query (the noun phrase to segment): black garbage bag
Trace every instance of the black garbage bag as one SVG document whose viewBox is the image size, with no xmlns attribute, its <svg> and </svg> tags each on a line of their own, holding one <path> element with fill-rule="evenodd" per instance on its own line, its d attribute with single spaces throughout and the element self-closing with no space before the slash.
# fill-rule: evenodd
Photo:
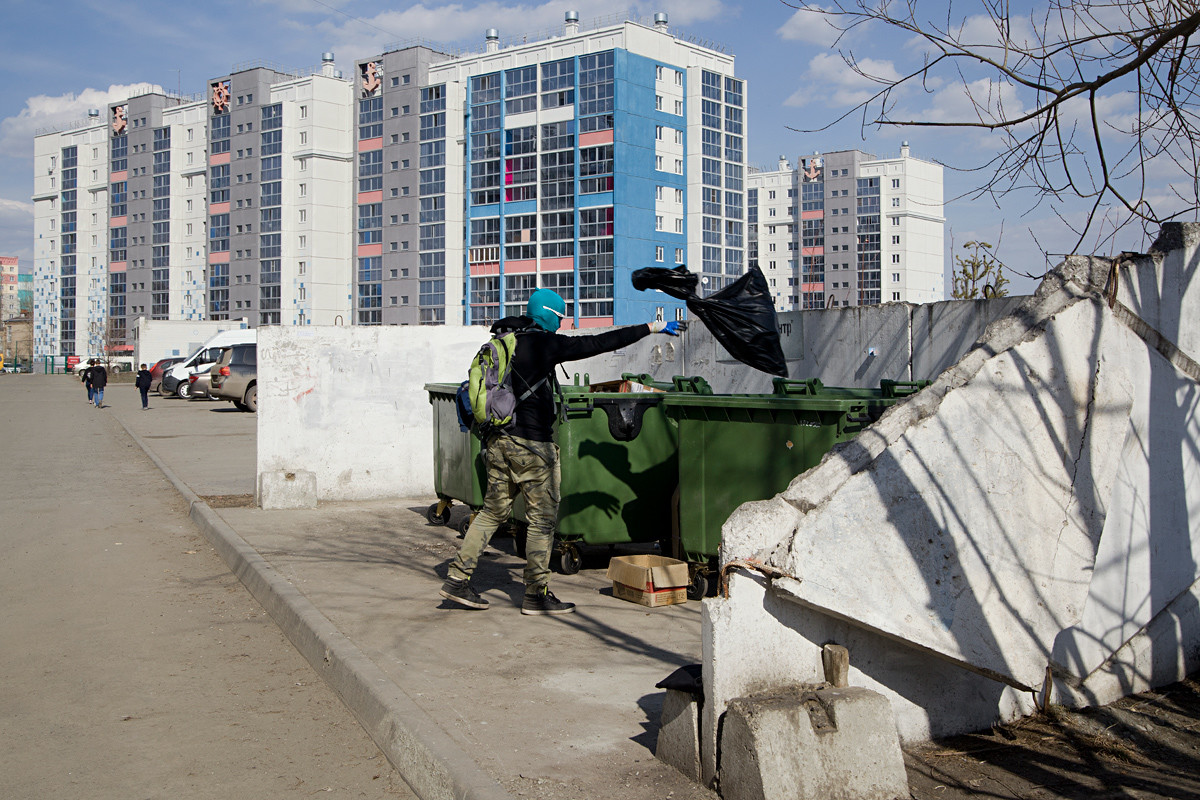
<svg viewBox="0 0 1200 800">
<path fill-rule="evenodd" d="M 772 375 L 787 376 L 787 368 L 779 337 L 776 314 L 766 279 L 758 268 L 751 268 L 735 282 L 707 298 L 701 298 L 695 292 L 698 277 L 681 266 L 673 269 L 661 268 L 645 268 L 637 270 L 632 274 L 633 287 L 639 290 L 658 289 L 671 296 L 685 301 L 689 310 L 707 327 L 722 346 L 738 361 Z"/>
</svg>

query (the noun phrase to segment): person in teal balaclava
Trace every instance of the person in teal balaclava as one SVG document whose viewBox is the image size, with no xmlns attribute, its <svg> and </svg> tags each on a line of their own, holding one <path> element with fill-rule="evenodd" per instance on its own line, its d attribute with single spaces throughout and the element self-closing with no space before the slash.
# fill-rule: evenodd
<svg viewBox="0 0 1200 800">
<path fill-rule="evenodd" d="M 470 585 L 481 555 L 497 528 L 509 519 L 512 503 L 518 491 L 524 496 L 528 527 L 526 544 L 525 591 L 521 612 L 528 615 L 556 615 L 574 612 L 575 604 L 558 600 L 549 589 L 550 563 L 558 512 L 560 477 L 559 450 L 553 439 L 557 382 L 554 369 L 558 364 L 586 358 L 623 348 L 654 332 L 677 336 L 680 323 L 657 321 L 648 324 L 627 326 L 589 335 L 567 336 L 557 333 L 568 312 L 564 298 L 550 289 L 535 289 L 527 303 L 525 315 L 501 319 L 492 328 L 493 335 L 517 332 L 517 344 L 512 360 L 512 390 L 517 397 L 529 396 L 517 405 L 512 426 L 491 435 L 485 443 L 487 485 L 483 509 L 474 518 L 439 594 L 453 603 L 476 609 L 486 609 L 489 603 Z"/>
</svg>

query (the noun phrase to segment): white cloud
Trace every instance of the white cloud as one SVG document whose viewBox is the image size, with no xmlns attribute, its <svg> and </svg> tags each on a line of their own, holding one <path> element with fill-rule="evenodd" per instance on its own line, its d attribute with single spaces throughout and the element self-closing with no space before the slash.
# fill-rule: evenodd
<svg viewBox="0 0 1200 800">
<path fill-rule="evenodd" d="M 469 47 L 483 44 L 485 31 L 489 28 L 497 28 L 504 43 L 528 35 L 532 40 L 561 32 L 565 6 L 555 0 L 538 3 L 507 3 L 500 0 L 487 0 L 476 4 L 454 2 L 438 5 L 419 2 L 400 10 L 385 10 L 376 15 L 352 20 L 334 13 L 316 27 L 329 38 L 331 46 L 356 58 L 380 51 L 384 46 L 420 38 L 430 42 L 464 43 Z M 713 19 L 728 11 L 720 0 L 659 0 L 652 9 L 634 8 L 631 13 L 649 18 L 655 11 L 666 11 L 672 27 Z M 628 0 L 597 0 L 580 13 L 585 26 L 594 19 L 613 15 L 623 18 L 630 9 Z M 292 0 L 270 0 L 287 3 Z"/>
<path fill-rule="evenodd" d="M 861 75 L 849 67 L 838 54 L 822 53 L 812 58 L 803 79 L 803 85 L 784 101 L 784 105 L 795 107 L 806 105 L 811 99 L 816 99 L 829 108 L 831 113 L 838 109 L 845 109 L 866 101 L 882 89 L 884 85 Z M 858 62 L 862 71 L 889 81 L 898 80 L 900 76 L 891 61 L 866 58 Z"/>
<path fill-rule="evenodd" d="M 819 46 L 832 46 L 841 32 L 837 29 L 821 11 L 820 6 L 813 9 L 802 8 L 798 10 L 777 30 L 777 34 L 784 40 L 802 42 Z"/>
<path fill-rule="evenodd" d="M 32 218 L 34 211 L 33 202 L 27 202 L 0 198 L 0 225 L 28 222 Z"/>
<path fill-rule="evenodd" d="M 161 87 L 147 84 L 132 84 L 128 85 L 112 85 L 105 89 L 85 89 L 78 93 L 68 93 L 56 96 L 40 95 L 27 98 L 21 111 L 0 121 L 0 154 L 28 157 L 32 155 L 33 140 L 36 130 L 61 126 L 85 118 L 89 108 L 100 108 L 103 113 L 109 103 L 118 101 L 134 95 L 155 91 L 162 91 Z"/>
</svg>

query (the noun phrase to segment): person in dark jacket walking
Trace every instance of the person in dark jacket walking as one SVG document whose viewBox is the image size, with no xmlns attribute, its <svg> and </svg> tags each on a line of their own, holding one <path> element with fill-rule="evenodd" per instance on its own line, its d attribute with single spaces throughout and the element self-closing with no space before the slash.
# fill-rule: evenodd
<svg viewBox="0 0 1200 800">
<path fill-rule="evenodd" d="M 142 410 L 148 410 L 148 394 L 152 381 L 152 376 L 145 363 L 142 363 L 135 379 L 135 385 L 140 393 L 142 405 Z"/>
<path fill-rule="evenodd" d="M 559 601 L 549 589 L 550 560 L 558 511 L 560 483 L 559 451 L 553 440 L 556 384 L 555 367 L 561 363 L 587 358 L 627 346 L 654 332 L 678 336 L 679 323 L 658 321 L 647 325 L 628 326 L 592 335 L 566 336 L 556 333 L 567 308 L 563 298 L 549 289 L 537 289 L 527 301 L 527 316 L 507 317 L 493 325 L 493 335 L 517 331 L 517 344 L 512 360 L 512 390 L 518 398 L 533 390 L 515 409 L 513 423 L 503 431 L 491 435 L 485 443 L 487 484 L 483 509 L 475 516 L 439 594 L 446 599 L 469 608 L 486 609 L 489 604 L 469 585 L 481 555 L 497 528 L 509 519 L 512 503 L 518 490 L 525 499 L 528 526 L 524 578 L 526 586 L 521 612 L 528 615 L 556 615 L 574 612 L 575 604 Z"/>
<path fill-rule="evenodd" d="M 87 391 L 87 399 L 89 404 L 94 404 L 94 389 L 91 380 L 91 371 L 95 362 L 94 358 L 87 361 L 87 367 L 81 372 L 81 381 L 85 384 Z"/>
<path fill-rule="evenodd" d="M 106 369 L 102 363 L 96 362 L 88 371 L 90 384 L 92 388 L 95 405 L 97 409 L 103 408 L 103 396 L 107 381 L 107 373 Z"/>
</svg>

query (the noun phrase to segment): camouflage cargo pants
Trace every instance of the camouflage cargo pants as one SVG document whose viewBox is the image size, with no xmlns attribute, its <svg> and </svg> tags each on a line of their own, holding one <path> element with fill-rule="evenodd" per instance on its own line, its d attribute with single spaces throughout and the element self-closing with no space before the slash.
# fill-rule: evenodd
<svg viewBox="0 0 1200 800">
<path fill-rule="evenodd" d="M 560 495 L 560 468 L 558 446 L 550 442 L 536 442 L 500 433 L 489 442 L 484 454 L 487 471 L 487 484 L 483 509 L 476 516 L 455 559 L 449 567 L 449 577 L 469 580 L 477 565 L 480 557 L 498 527 L 509 520 L 512 504 L 518 491 L 523 495 L 526 506 L 526 518 L 528 525 L 524 577 L 527 593 L 532 593 L 549 584 L 550 566 Z"/>
</svg>

